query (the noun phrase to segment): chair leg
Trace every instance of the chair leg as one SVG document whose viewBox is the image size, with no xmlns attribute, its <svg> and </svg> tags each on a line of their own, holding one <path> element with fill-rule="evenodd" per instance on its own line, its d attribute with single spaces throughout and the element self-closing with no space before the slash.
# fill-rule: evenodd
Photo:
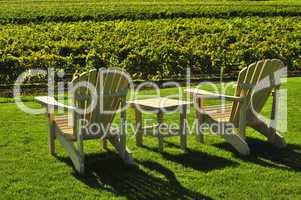
<svg viewBox="0 0 301 200">
<path fill-rule="evenodd" d="M 110 142 L 118 152 L 121 158 L 124 162 L 124 163 L 129 164 L 133 164 L 132 154 L 129 149 L 125 147 L 125 149 L 124 150 L 120 149 L 122 148 L 122 146 L 120 142 L 119 136 L 117 135 L 115 135 L 108 138 L 108 139 Z"/>
<path fill-rule="evenodd" d="M 126 148 L 123 160 L 125 164 L 130 164 L 128 165 L 133 164 L 133 161 L 132 154 L 129 149 Z"/>
<path fill-rule="evenodd" d="M 84 139 L 82 133 L 81 135 L 81 131 L 78 135 L 77 139 L 78 141 L 78 147 L 79 161 L 80 165 L 78 170 L 80 174 L 84 174 Z"/>
<path fill-rule="evenodd" d="M 250 150 L 248 145 L 242 137 L 241 137 L 237 134 L 233 132 L 234 133 L 228 134 L 222 134 L 222 137 L 228 142 L 242 155 L 248 155 L 250 154 Z"/>
<path fill-rule="evenodd" d="M 67 140 L 63 135 L 59 134 L 57 134 L 57 138 L 60 142 L 63 148 L 65 149 L 73 163 L 74 167 L 78 173 L 83 174 L 84 174 L 84 161 L 83 152 L 81 152 L 81 150 L 76 148 L 73 143 L 75 143 L 74 142 Z"/>
<path fill-rule="evenodd" d="M 273 127 L 269 127 L 269 125 L 265 123 L 265 122 L 258 119 L 257 118 L 255 122 L 254 119 L 252 122 L 248 123 L 248 125 L 266 137 L 267 137 L 269 143 L 273 144 L 277 147 L 279 148 L 283 148 L 286 147 L 286 143 L 284 137 L 276 131 Z"/>
<path fill-rule="evenodd" d="M 48 143 L 49 145 L 49 152 L 52 154 L 50 155 L 55 155 L 56 151 L 55 150 L 55 129 L 54 125 L 53 116 L 50 112 L 48 115 L 49 129 Z"/>
<path fill-rule="evenodd" d="M 163 141 L 164 137 L 161 133 L 161 129 L 163 124 L 163 112 L 161 111 L 160 110 L 157 114 L 157 118 L 158 126 L 157 130 L 158 142 L 158 150 L 159 152 L 163 152 Z"/>
<path fill-rule="evenodd" d="M 115 147 L 118 151 L 120 156 L 126 164 L 132 164 L 133 162 L 131 153 L 126 146 L 126 132 L 127 127 L 126 116 L 126 111 L 124 110 L 122 110 L 120 114 L 121 121 L 120 126 L 120 134 L 116 136 L 111 139 L 111 143 L 116 146 Z M 126 101 L 125 96 L 123 96 L 121 102 L 121 107 L 124 108 L 125 108 L 126 105 Z"/>
<path fill-rule="evenodd" d="M 180 127 L 179 131 L 180 137 L 180 142 L 182 150 L 186 150 L 187 144 L 186 125 L 185 127 L 186 113 L 186 106 L 182 106 L 182 108 L 180 112 L 181 112 L 180 115 Z"/>
<path fill-rule="evenodd" d="M 203 122 L 203 116 L 201 112 L 201 110 L 203 106 L 203 100 L 201 98 L 197 98 L 196 100 L 197 106 L 198 104 L 198 109 L 196 109 L 196 118 L 197 120 L 196 127 L 197 125 L 196 130 L 196 138 L 197 142 L 202 143 L 204 143 L 204 136 L 203 131 L 201 127 L 201 126 Z"/>
<path fill-rule="evenodd" d="M 256 116 L 253 114 L 251 114 L 247 122 L 247 125 L 251 127 L 266 137 L 267 137 L 269 143 L 274 144 L 276 147 L 281 148 L 282 148 L 286 147 L 286 143 L 284 137 L 279 133 L 278 133 L 276 129 L 270 125 L 269 125 L 261 119 L 260 119 Z M 272 120 L 274 117 L 275 116 L 272 116 Z M 274 115 L 273 113 L 272 115 Z"/>
<path fill-rule="evenodd" d="M 143 138 L 142 123 L 142 114 L 138 109 L 138 108 L 135 109 L 136 123 L 136 129 L 137 127 L 136 134 L 136 146 L 140 147 L 141 146 L 143 145 Z"/>
<path fill-rule="evenodd" d="M 247 120 L 246 116 L 247 110 L 247 101 L 243 101 L 241 104 L 239 112 L 239 133 L 240 137 L 244 140 L 246 139 L 246 134 L 245 136 Z"/>
<path fill-rule="evenodd" d="M 246 125 L 241 125 L 240 123 L 239 130 L 239 134 L 241 138 L 245 140 L 246 138 L 245 134 L 246 136 Z"/>
</svg>

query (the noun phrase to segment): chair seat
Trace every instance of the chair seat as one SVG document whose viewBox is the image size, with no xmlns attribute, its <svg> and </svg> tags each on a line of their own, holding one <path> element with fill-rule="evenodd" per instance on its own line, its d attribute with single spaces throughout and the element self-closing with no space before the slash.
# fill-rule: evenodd
<svg viewBox="0 0 301 200">
<path fill-rule="evenodd" d="M 74 133 L 74 131 L 73 127 L 68 124 L 68 120 L 72 120 L 71 116 L 55 116 L 54 118 L 55 126 L 56 130 L 68 140 L 72 141 L 76 141 L 77 139 L 77 133 Z M 84 139 L 91 139 L 102 138 L 104 134 L 102 133 L 95 135 L 87 133 L 83 133 Z M 113 136 L 118 135 L 118 130 L 113 128 L 110 128 L 110 131 L 106 134 L 105 138 L 111 137 L 115 137 Z"/>
<path fill-rule="evenodd" d="M 76 141 L 76 136 L 73 131 L 73 127 L 68 124 L 68 119 L 69 119 L 73 120 L 70 117 L 66 116 L 56 116 L 55 115 L 54 120 L 55 127 L 59 133 L 66 137 L 66 139 L 73 141 Z"/>
<path fill-rule="evenodd" d="M 229 121 L 231 113 L 232 108 L 232 104 L 227 104 L 225 105 L 219 105 L 207 106 L 203 108 L 203 110 L 204 114 L 208 115 L 208 116 L 217 121 Z"/>
</svg>

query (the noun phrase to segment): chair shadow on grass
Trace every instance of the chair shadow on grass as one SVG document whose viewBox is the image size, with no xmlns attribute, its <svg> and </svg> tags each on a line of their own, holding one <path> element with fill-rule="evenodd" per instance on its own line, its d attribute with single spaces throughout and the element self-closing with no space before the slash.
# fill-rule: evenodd
<svg viewBox="0 0 301 200">
<path fill-rule="evenodd" d="M 156 162 L 150 161 L 141 161 L 135 160 L 135 165 L 125 165 L 119 157 L 115 153 L 109 152 L 104 153 L 87 154 L 85 158 L 86 171 L 84 176 L 74 173 L 75 177 L 90 187 L 111 192 L 118 196 L 126 197 L 128 199 L 140 199 L 142 200 L 155 199 L 213 199 L 212 198 L 190 190 L 184 187 L 180 184 L 172 171 Z M 150 175 L 138 167 L 142 166 L 152 171 L 159 173 L 164 176 L 164 179 Z M 56 157 L 69 165 L 73 165 L 68 157 Z"/>
<path fill-rule="evenodd" d="M 226 167 L 239 165 L 240 164 L 236 162 L 225 158 L 213 155 L 208 154 L 204 152 L 193 150 L 188 148 L 185 150 L 187 151 L 180 154 L 173 154 L 169 153 L 166 151 L 160 152 L 164 159 L 174 162 L 178 163 L 186 167 L 190 167 L 194 169 L 194 170 L 207 172 L 212 170 L 225 168 Z M 176 148 L 180 149 L 180 146 L 167 141 L 163 141 L 168 146 L 172 146 Z M 147 147 L 149 146 L 144 146 L 142 147 L 146 149 L 154 152 L 158 152 L 159 153 L 157 148 Z"/>
<path fill-rule="evenodd" d="M 228 143 L 224 142 L 223 143 L 215 144 L 213 145 L 221 149 L 233 152 L 233 153 L 243 161 L 250 162 L 267 167 L 272 167 L 281 169 L 285 169 L 297 171 L 301 171 L 301 146 L 294 144 L 287 144 L 286 148 L 280 149 L 264 140 L 253 138 L 248 137 L 247 142 L 249 146 L 251 151 L 251 155 L 247 156 L 239 156 L 232 146 Z"/>
</svg>

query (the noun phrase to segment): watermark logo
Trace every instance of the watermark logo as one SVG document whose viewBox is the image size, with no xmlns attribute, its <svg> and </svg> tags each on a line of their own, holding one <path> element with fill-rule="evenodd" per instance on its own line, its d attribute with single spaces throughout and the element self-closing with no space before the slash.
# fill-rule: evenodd
<svg viewBox="0 0 301 200">
<path fill-rule="evenodd" d="M 162 107 L 161 112 L 165 114 L 173 114 L 179 111 L 181 107 L 175 107 L 175 109 L 165 109 L 166 99 L 185 99 L 186 101 L 193 102 L 192 106 L 188 105 L 187 114 L 190 115 L 192 111 L 196 110 L 199 114 L 210 118 L 214 112 L 229 116 L 227 123 L 217 120 L 214 123 L 205 121 L 200 122 L 196 116 L 193 121 L 189 122 L 186 119 L 184 125 L 185 129 L 184 133 L 188 135 L 212 132 L 218 134 L 234 134 L 239 127 L 236 122 L 232 121 L 231 115 L 237 114 L 233 107 L 241 107 L 244 101 L 247 101 L 245 112 L 245 125 L 252 124 L 251 121 L 255 119 L 265 123 L 267 129 L 272 129 L 282 133 L 286 132 L 287 126 L 287 90 L 280 88 L 280 83 L 285 82 L 286 73 L 286 68 L 282 68 L 252 84 L 245 84 L 243 89 L 248 90 L 247 95 L 243 97 L 239 94 L 238 96 L 232 95 L 227 95 L 228 91 L 238 90 L 239 83 L 231 82 L 218 84 L 215 82 L 202 82 L 198 84 L 191 84 L 189 68 L 187 72 L 186 84 L 184 87 L 179 82 L 171 81 L 165 82 L 160 86 L 154 82 L 146 81 L 139 84 L 134 84 L 131 76 L 124 71 L 119 69 L 107 69 L 93 70 L 80 76 L 70 83 L 58 82 L 54 81 L 56 76 L 62 78 L 65 74 L 61 72 L 56 73 L 53 69 L 49 68 L 48 70 L 38 69 L 32 69 L 21 74 L 16 81 L 14 89 L 14 95 L 17 106 L 24 112 L 34 114 L 41 114 L 47 112 L 53 115 L 55 110 L 60 114 L 65 113 L 69 116 L 68 125 L 77 128 L 77 130 L 82 130 L 83 134 L 100 135 L 106 136 L 112 129 L 117 130 L 125 126 L 129 133 L 136 134 L 140 129 L 136 123 L 130 123 L 126 120 L 126 111 L 128 108 L 126 101 L 133 101 L 136 99 L 141 99 L 158 98 L 162 96 L 162 88 L 172 88 L 170 93 L 163 95 L 167 98 L 161 100 Z M 48 77 L 48 98 L 44 103 L 45 108 L 35 109 L 29 107 L 21 101 L 21 85 L 25 81 L 28 74 L 35 76 L 43 75 Z M 182 127 L 180 123 L 172 122 L 159 127 L 155 125 L 153 129 L 147 131 L 154 135 L 164 131 L 170 134 L 177 134 Z M 262 108 L 265 104 L 271 91 L 273 91 L 272 102 L 272 113 L 268 118 L 261 114 Z M 203 101 L 210 101 L 207 99 L 215 99 L 219 101 L 220 109 L 214 111 L 206 110 L 204 105 L 200 104 L 200 99 Z M 231 112 L 227 111 L 225 106 L 230 99 L 233 106 Z M 139 105 L 135 107 L 142 113 L 149 112 L 145 107 Z M 114 117 L 117 113 L 121 113 L 121 118 L 120 122 L 115 123 Z M 148 118 L 142 122 L 144 128 L 148 122 Z M 210 90 L 210 92 L 204 92 L 204 90 Z M 244 113 L 240 111 L 240 116 Z M 68 103 L 64 100 L 69 99 Z"/>
</svg>

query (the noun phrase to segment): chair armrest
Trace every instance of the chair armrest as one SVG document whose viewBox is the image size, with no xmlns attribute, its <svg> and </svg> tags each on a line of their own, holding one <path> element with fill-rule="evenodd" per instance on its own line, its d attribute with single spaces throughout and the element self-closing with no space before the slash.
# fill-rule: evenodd
<svg viewBox="0 0 301 200">
<path fill-rule="evenodd" d="M 65 105 L 61 103 L 57 102 L 57 100 L 52 97 L 48 96 L 39 96 L 34 98 L 35 100 L 36 101 L 41 104 L 41 105 L 46 107 L 51 106 L 54 108 L 58 109 L 59 108 L 66 110 L 75 110 L 75 107 Z"/>
<path fill-rule="evenodd" d="M 239 97 L 227 95 L 220 94 L 214 93 L 207 91 L 199 89 L 193 88 L 189 89 L 186 89 L 185 92 L 192 94 L 197 97 L 203 98 L 206 99 L 223 99 L 231 101 L 236 101 L 240 102 L 244 100 L 246 98 L 242 97 Z"/>
</svg>

